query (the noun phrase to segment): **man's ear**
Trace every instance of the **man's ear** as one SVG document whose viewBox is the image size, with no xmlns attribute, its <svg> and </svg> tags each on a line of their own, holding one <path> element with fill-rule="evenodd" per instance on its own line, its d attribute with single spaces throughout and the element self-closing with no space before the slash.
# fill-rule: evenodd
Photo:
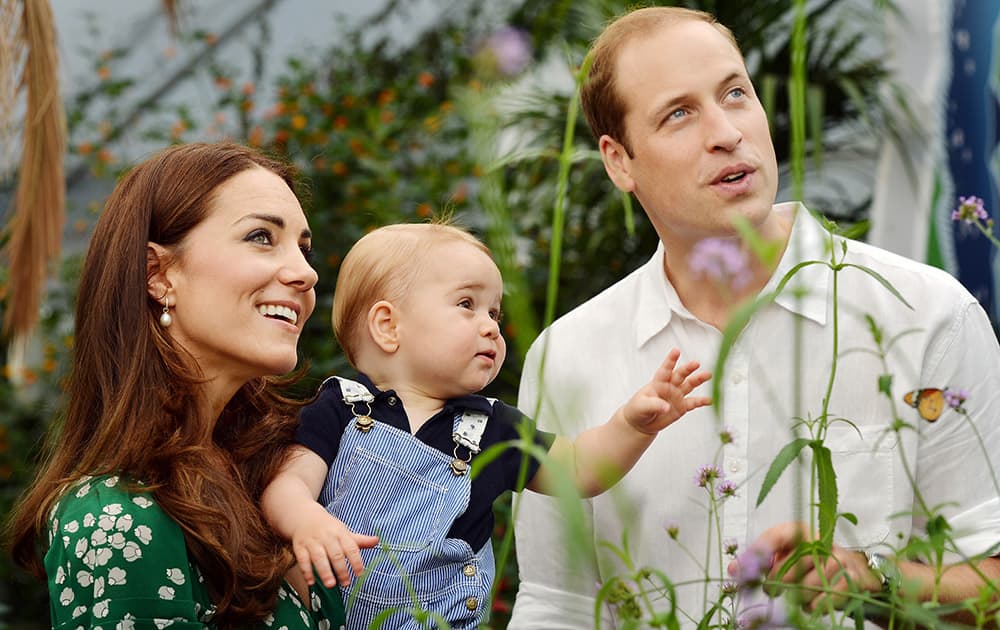
<svg viewBox="0 0 1000 630">
<path fill-rule="evenodd" d="M 147 245 L 147 292 L 155 301 L 162 303 L 171 286 L 166 274 L 166 270 L 171 257 L 170 253 L 165 247 L 150 241 Z"/>
<path fill-rule="evenodd" d="M 399 347 L 399 341 L 395 307 L 389 301 L 381 300 L 373 305 L 369 310 L 367 319 L 368 331 L 376 345 L 385 353 L 391 354 L 397 351 Z"/>
<path fill-rule="evenodd" d="M 631 158 L 623 145 L 616 140 L 605 134 L 598 141 L 599 148 L 606 171 L 612 181 L 618 189 L 624 192 L 634 192 L 635 184 L 631 174 Z"/>
</svg>

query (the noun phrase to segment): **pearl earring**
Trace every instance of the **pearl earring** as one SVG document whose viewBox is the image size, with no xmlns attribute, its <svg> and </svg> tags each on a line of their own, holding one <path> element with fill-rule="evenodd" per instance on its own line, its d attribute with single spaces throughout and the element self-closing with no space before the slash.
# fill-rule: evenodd
<svg viewBox="0 0 1000 630">
<path fill-rule="evenodd" d="M 159 323 L 161 327 L 165 328 L 169 327 L 172 323 L 172 317 L 169 311 L 169 299 L 166 298 L 166 292 L 163 298 L 164 300 L 164 304 L 162 313 L 159 318 Z"/>
</svg>

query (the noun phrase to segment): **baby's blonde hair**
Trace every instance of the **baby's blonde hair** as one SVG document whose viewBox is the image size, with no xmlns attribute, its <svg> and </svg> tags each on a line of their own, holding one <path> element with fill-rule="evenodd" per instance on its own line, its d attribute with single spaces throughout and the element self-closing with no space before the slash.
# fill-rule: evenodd
<svg viewBox="0 0 1000 630">
<path fill-rule="evenodd" d="M 414 224 L 396 224 L 380 227 L 367 234 L 356 242 L 342 261 L 338 275 L 332 309 L 332 322 L 335 335 L 348 360 L 356 369 L 359 346 L 366 332 L 368 312 L 375 303 L 384 300 L 395 304 L 405 297 L 428 257 L 433 255 L 434 246 L 446 242 L 463 242 L 471 244 L 492 257 L 488 247 L 468 231 L 454 224 L 440 221 L 434 223 Z"/>
</svg>

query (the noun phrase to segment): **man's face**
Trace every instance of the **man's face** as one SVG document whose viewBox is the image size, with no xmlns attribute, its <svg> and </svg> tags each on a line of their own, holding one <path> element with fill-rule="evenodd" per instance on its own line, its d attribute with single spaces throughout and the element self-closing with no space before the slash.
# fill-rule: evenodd
<svg viewBox="0 0 1000 630">
<path fill-rule="evenodd" d="M 733 218 L 742 216 L 761 229 L 769 216 L 777 189 L 777 164 L 765 114 L 747 74 L 742 56 L 729 40 L 707 22 L 688 20 L 670 24 L 631 40 L 621 50 L 616 67 L 617 89 L 625 105 L 625 127 L 632 154 L 630 158 L 618 142 L 604 136 L 600 143 L 607 170 L 618 187 L 635 194 L 664 241 L 692 243 L 709 236 L 733 235 Z"/>
</svg>

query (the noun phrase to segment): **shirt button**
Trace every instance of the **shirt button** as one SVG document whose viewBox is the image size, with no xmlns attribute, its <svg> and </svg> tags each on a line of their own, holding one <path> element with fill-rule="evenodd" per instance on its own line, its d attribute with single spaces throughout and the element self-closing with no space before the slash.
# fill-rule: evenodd
<svg viewBox="0 0 1000 630">
<path fill-rule="evenodd" d="M 741 471 L 741 465 L 738 460 L 734 460 L 729 463 L 729 471 L 735 473 Z"/>
<path fill-rule="evenodd" d="M 471 564 L 464 565 L 463 571 L 464 575 L 468 577 L 472 577 L 476 575 L 477 571 L 475 566 Z"/>
<path fill-rule="evenodd" d="M 732 378 L 732 382 L 737 385 L 741 384 L 744 380 L 744 376 L 740 373 L 735 373 Z"/>
<path fill-rule="evenodd" d="M 397 399 L 395 396 L 390 396 L 392 397 L 389 397 L 387 403 L 391 406 L 395 406 L 397 403 Z"/>
<path fill-rule="evenodd" d="M 467 610 L 473 611 L 477 609 L 478 605 L 478 601 L 476 597 L 468 597 L 465 602 Z"/>
</svg>

